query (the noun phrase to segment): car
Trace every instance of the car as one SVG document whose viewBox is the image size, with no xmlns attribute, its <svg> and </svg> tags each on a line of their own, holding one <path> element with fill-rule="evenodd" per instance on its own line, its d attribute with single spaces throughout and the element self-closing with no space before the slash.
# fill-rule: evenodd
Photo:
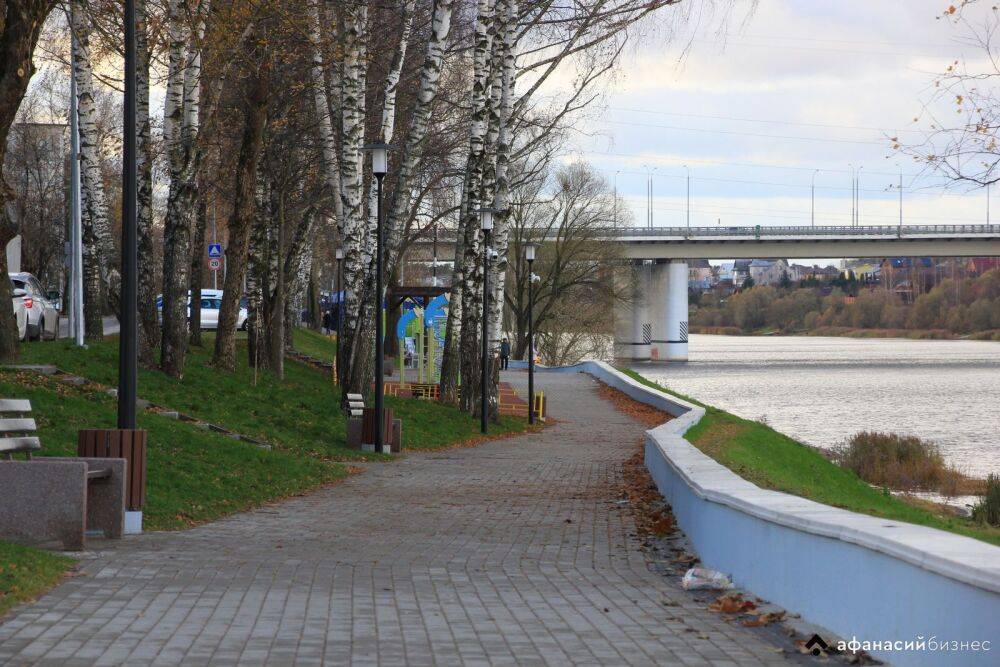
<svg viewBox="0 0 1000 667">
<path fill-rule="evenodd" d="M 223 290 L 211 289 L 202 289 L 201 294 L 201 330 L 217 330 L 223 295 Z M 245 330 L 248 317 L 248 299 L 244 296 L 240 301 L 240 307 L 237 318 L 237 329 Z M 162 295 L 158 295 L 156 303 L 158 312 L 162 311 Z M 190 292 L 188 313 L 190 318 Z"/>
<path fill-rule="evenodd" d="M 29 273 L 9 273 L 13 288 L 23 290 L 26 294 L 21 298 L 27 312 L 27 322 L 25 340 L 55 339 L 57 337 L 59 312 L 56 302 L 52 297 L 59 295 L 46 293 L 35 276 Z"/>
<path fill-rule="evenodd" d="M 24 304 L 24 297 L 27 295 L 26 290 L 14 287 L 12 280 L 12 296 L 13 310 L 17 324 L 18 338 L 21 340 L 25 339 L 27 332 L 27 310 Z"/>
</svg>

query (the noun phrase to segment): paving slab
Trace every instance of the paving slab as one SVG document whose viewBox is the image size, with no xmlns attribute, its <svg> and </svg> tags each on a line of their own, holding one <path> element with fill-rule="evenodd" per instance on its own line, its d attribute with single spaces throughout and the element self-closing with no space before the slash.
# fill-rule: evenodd
<svg viewBox="0 0 1000 667">
<path fill-rule="evenodd" d="M 274 664 L 310 664 L 747 665 L 780 664 L 785 658 L 769 637 L 723 620 L 670 579 L 649 568 L 627 507 L 618 503 L 623 461 L 633 453 L 644 428 L 598 395 L 594 380 L 584 375 L 545 375 L 544 388 L 554 425 L 540 432 L 468 448 L 409 455 L 392 464 L 366 467 L 365 472 L 311 494 L 181 532 L 157 532 L 101 544 L 82 564 L 82 576 L 73 577 L 31 605 L 16 608 L 0 625 L 0 664 Z M 524 374 L 504 374 L 519 385 Z"/>
</svg>

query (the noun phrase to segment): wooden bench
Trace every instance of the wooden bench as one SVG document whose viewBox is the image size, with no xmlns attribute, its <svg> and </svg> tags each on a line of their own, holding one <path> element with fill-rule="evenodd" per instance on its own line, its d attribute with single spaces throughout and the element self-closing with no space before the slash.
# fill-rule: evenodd
<svg viewBox="0 0 1000 667">
<path fill-rule="evenodd" d="M 30 417 L 31 407 L 29 400 L 0 399 L 0 490 L 0 537 L 25 542 L 61 541 L 66 550 L 82 550 L 87 529 L 101 530 L 108 538 L 121 538 L 124 527 L 124 512 L 126 460 L 119 458 L 32 457 L 41 447 L 35 420 Z M 26 460 L 15 460 L 13 456 L 22 454 Z"/>
<path fill-rule="evenodd" d="M 375 409 L 365 406 L 364 397 L 360 394 L 347 393 L 348 418 L 346 430 L 347 446 L 352 449 L 374 451 L 375 429 Z M 402 448 L 401 428 L 401 420 L 393 418 L 393 412 L 391 408 L 383 408 L 384 425 L 383 430 L 383 444 L 388 447 L 388 451 L 394 453 L 400 452 Z"/>
</svg>

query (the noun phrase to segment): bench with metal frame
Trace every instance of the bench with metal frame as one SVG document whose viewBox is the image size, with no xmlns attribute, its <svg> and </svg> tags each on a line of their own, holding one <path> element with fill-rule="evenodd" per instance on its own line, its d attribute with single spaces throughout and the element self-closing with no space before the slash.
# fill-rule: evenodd
<svg viewBox="0 0 1000 667">
<path fill-rule="evenodd" d="M 30 417 L 31 409 L 30 401 L 19 399 L 0 399 L 0 488 L 4 491 L 0 499 L 0 538 L 32 543 L 58 540 L 66 550 L 83 550 L 85 535 L 90 531 L 102 531 L 106 538 L 120 538 L 123 534 L 126 470 L 126 460 L 118 458 L 32 457 L 42 449 L 35 420 Z M 13 455 L 24 455 L 26 460 L 15 460 Z"/>
</svg>

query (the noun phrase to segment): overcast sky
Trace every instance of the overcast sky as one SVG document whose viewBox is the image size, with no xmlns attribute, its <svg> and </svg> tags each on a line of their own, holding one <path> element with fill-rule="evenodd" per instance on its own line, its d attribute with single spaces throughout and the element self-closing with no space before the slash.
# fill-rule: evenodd
<svg viewBox="0 0 1000 667">
<path fill-rule="evenodd" d="M 892 154 L 888 135 L 918 141 L 926 124 L 913 125 L 935 75 L 957 58 L 980 58 L 980 51 L 956 40 L 966 33 L 949 22 L 937 19 L 949 4 L 941 0 L 762 0 L 750 20 L 731 22 L 726 37 L 718 36 L 718 21 L 707 21 L 672 42 L 647 41 L 628 59 L 601 112 L 585 122 L 585 128 L 592 136 L 577 135 L 573 145 L 578 154 L 601 170 L 627 200 L 636 224 L 646 224 L 646 171 L 653 177 L 653 225 L 685 225 L 685 163 L 691 170 L 691 226 L 773 224 L 810 224 L 810 186 L 816 170 L 816 224 L 850 224 L 852 167 L 861 169 L 860 224 L 895 224 L 898 220 L 898 172 L 904 170 L 904 222 L 909 224 L 978 223 L 986 221 L 985 191 L 944 190 L 927 178 L 914 178 L 920 170 L 908 157 Z"/>
</svg>

